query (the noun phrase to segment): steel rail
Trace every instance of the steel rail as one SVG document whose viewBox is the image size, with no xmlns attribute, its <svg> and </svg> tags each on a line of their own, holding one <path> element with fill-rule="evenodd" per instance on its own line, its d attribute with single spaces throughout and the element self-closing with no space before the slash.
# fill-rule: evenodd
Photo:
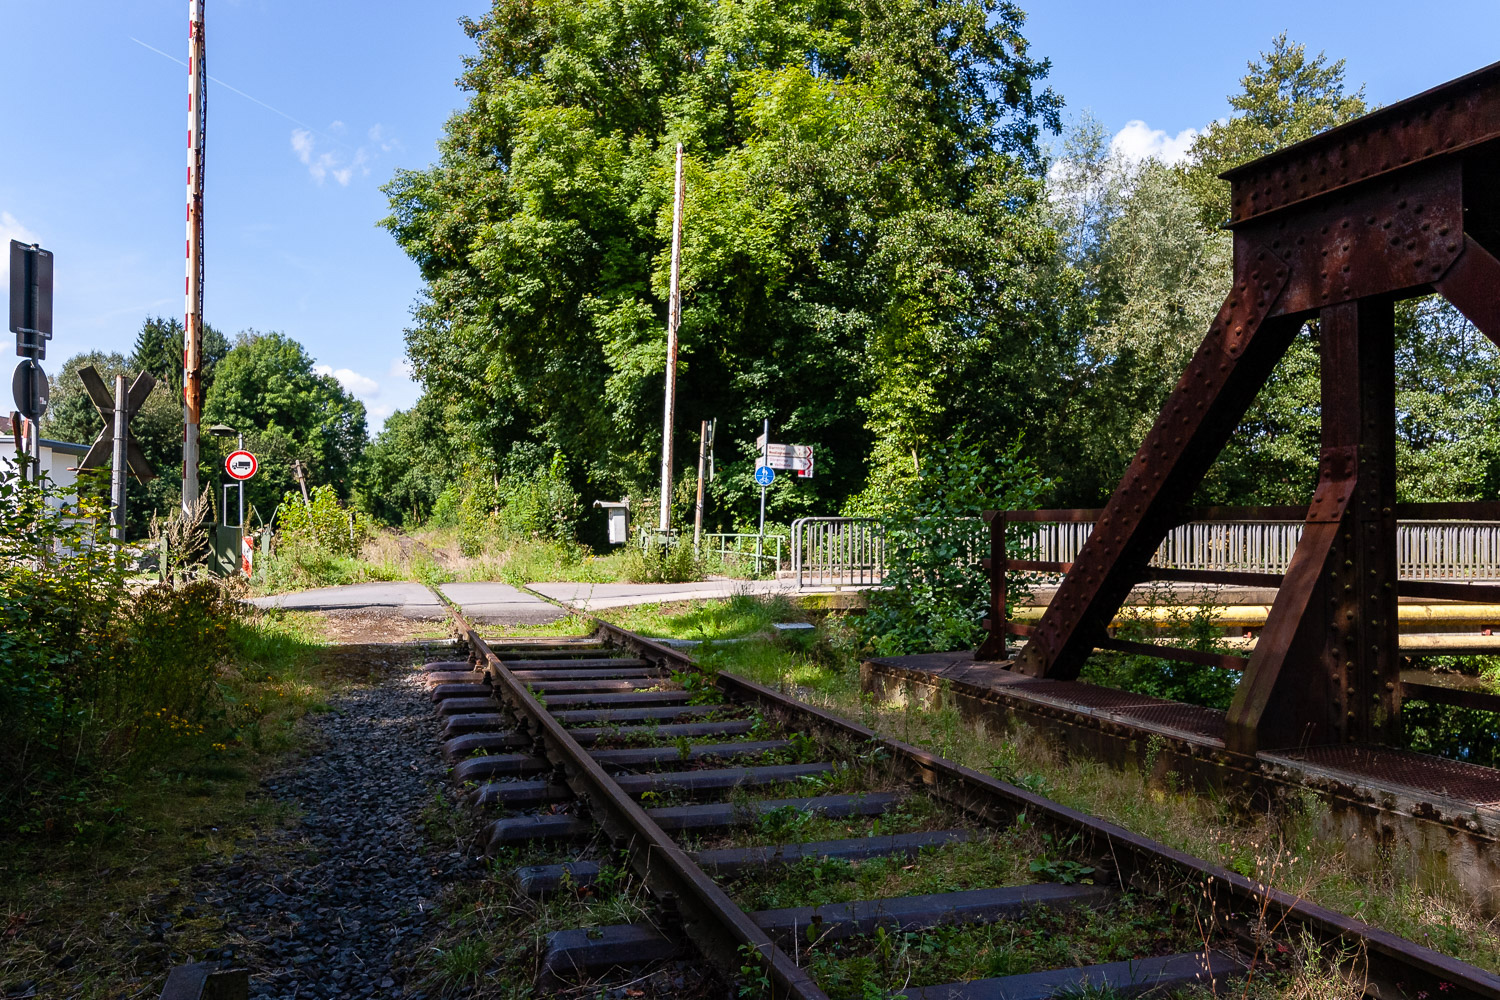
<svg viewBox="0 0 1500 1000">
<path fill-rule="evenodd" d="M 548 759 L 562 770 L 566 784 L 588 806 L 591 817 L 620 844 L 625 846 L 632 868 L 669 908 L 675 907 L 687 936 L 710 960 L 731 973 L 754 959 L 762 963 L 772 985 L 771 996 L 796 1000 L 829 1000 L 812 979 L 733 901 L 609 775 L 500 660 L 457 609 L 450 609 L 456 625 L 483 666 L 495 694 L 523 719 L 541 741 Z"/>
<path fill-rule="evenodd" d="M 1164 877 L 1199 886 L 1213 901 L 1226 926 L 1261 956 L 1267 944 L 1258 932 L 1261 927 L 1280 928 L 1276 935 L 1288 937 L 1294 928 L 1304 929 L 1315 941 L 1341 950 L 1350 947 L 1365 960 L 1366 993 L 1378 998 L 1410 997 L 1424 990 L 1431 996 L 1455 997 L 1468 996 L 1500 1000 L 1500 977 L 1289 893 L 1241 875 L 980 772 L 958 765 L 922 748 L 884 737 L 871 729 L 733 674 L 722 672 L 713 675 L 721 691 L 734 699 L 758 705 L 837 736 L 885 749 L 926 791 L 989 823 L 1009 823 L 1022 813 L 1031 821 L 1069 835 L 1078 834 L 1094 856 L 1114 861 L 1122 883 L 1162 885 Z M 596 635 L 633 650 L 639 657 L 682 671 L 702 671 L 690 655 L 595 618 Z"/>
</svg>

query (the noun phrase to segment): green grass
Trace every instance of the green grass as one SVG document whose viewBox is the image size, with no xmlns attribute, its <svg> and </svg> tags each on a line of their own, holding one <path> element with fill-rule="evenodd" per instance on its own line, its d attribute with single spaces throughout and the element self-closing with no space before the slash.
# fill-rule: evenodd
<svg viewBox="0 0 1500 1000">
<path fill-rule="evenodd" d="M 743 638 L 768 632 L 773 623 L 811 621 L 809 614 L 784 595 L 759 595 L 739 592 L 728 598 L 665 604 L 646 604 L 600 611 L 597 616 L 621 627 L 649 637 L 708 641 Z"/>
<path fill-rule="evenodd" d="M 1133 769 L 1119 770 L 1056 746 L 1025 727 L 1008 733 L 982 730 L 963 722 L 952 705 L 922 706 L 908 700 L 878 702 L 860 692 L 857 644 L 840 616 L 829 616 L 811 637 L 799 640 L 768 639 L 718 645 L 694 654 L 705 667 L 732 672 L 827 708 L 900 740 L 928 748 L 958 762 L 1031 788 L 1059 802 L 1229 868 L 1491 971 L 1500 971 L 1500 938 L 1491 922 L 1475 912 L 1459 889 L 1428 873 L 1412 874 L 1418 867 L 1400 851 L 1384 850 L 1373 867 L 1358 865 L 1346 853 L 1343 839 L 1324 836 L 1328 807 L 1310 792 L 1282 815 L 1246 815 L 1221 796 L 1192 794 L 1161 783 Z"/>
<path fill-rule="evenodd" d="M 852 861 L 833 859 L 806 859 L 796 864 L 755 873 L 737 880 L 731 887 L 735 900 L 748 911 L 940 893 L 1033 883 L 1041 877 L 1030 869 L 1030 861 L 1045 849 L 1031 826 L 1022 823 L 1002 832 L 978 833 L 972 841 L 922 850 L 918 856 L 895 855 Z"/>
<path fill-rule="evenodd" d="M 198 952 L 222 944 L 222 927 L 207 911 L 200 917 L 176 916 L 194 891 L 210 887 L 195 883 L 194 870 L 201 864 L 228 859 L 259 833 L 277 828 L 294 818 L 285 806 L 257 793 L 260 777 L 302 746 L 297 719 L 325 708 L 333 692 L 364 680 L 345 663 L 326 658 L 314 616 L 267 612 L 234 622 L 229 628 L 232 654 L 219 673 L 219 684 L 239 738 L 224 742 L 182 746 L 176 755 L 118 779 L 94 807 L 103 821 L 70 838 L 19 838 L 0 843 L 0 910 L 9 920 L 9 932 L 0 937 L 0 967 L 5 985 L 34 979 L 38 996 L 109 997 L 140 994 L 185 950 Z M 173 954 L 163 944 L 144 941 L 144 924 L 167 915 L 174 919 Z M 68 963 L 60 963 L 55 944 L 61 940 Z"/>
<path fill-rule="evenodd" d="M 624 856 L 597 841 L 560 852 L 556 845 L 537 844 L 500 850 L 491 860 L 483 877 L 450 882 L 438 900 L 445 924 L 424 960 L 425 985 L 442 990 L 444 994 L 477 995 L 518 1000 L 542 995 L 534 987 L 548 932 L 552 931 L 661 920 L 649 893 L 627 866 Z M 564 860 L 591 860 L 601 864 L 601 872 L 588 889 L 565 884 L 561 891 L 542 901 L 521 895 L 513 872 L 520 866 L 554 863 Z M 455 837 L 468 843 L 478 832 L 476 815 L 434 804 L 427 829 L 437 850 L 451 850 Z M 656 990 L 648 980 L 633 984 L 641 996 L 681 996 L 687 1000 L 724 995 L 724 985 L 690 982 L 679 989 Z M 584 983 L 579 985 L 576 996 L 594 996 Z"/>
<path fill-rule="evenodd" d="M 1194 913 L 1185 908 L 1164 908 L 1159 898 L 1126 893 L 1102 907 L 1062 911 L 1039 907 L 1023 918 L 986 925 L 945 926 L 909 934 L 878 929 L 874 934 L 838 942 L 816 943 L 816 931 L 810 931 L 802 962 L 827 994 L 840 997 L 889 996 L 891 990 L 1021 974 L 1043 969 L 1066 968 L 1199 950 L 1203 947 Z"/>
</svg>

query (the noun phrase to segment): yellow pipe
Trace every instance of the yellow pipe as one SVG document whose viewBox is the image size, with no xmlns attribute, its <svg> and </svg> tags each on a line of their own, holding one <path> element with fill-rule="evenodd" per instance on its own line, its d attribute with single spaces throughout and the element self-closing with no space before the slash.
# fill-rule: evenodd
<svg viewBox="0 0 1500 1000">
<path fill-rule="evenodd" d="M 1226 607 L 1212 606 L 1205 608 L 1195 605 L 1122 608 L 1111 623 L 1113 628 L 1132 622 L 1148 621 L 1160 623 L 1189 620 L 1203 611 L 1213 613 L 1213 624 L 1220 627 L 1259 628 L 1264 627 L 1271 605 L 1261 604 Z M 1500 624 L 1500 604 L 1462 604 L 1398 604 L 1398 621 L 1399 625 L 1459 626 L 1476 627 L 1481 624 Z M 1037 621 L 1042 617 L 1045 607 L 1020 607 L 1014 615 L 1016 621 Z"/>
</svg>

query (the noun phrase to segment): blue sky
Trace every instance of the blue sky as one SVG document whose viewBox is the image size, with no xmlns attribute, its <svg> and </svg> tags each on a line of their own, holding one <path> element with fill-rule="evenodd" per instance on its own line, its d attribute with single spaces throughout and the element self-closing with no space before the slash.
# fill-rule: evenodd
<svg viewBox="0 0 1500 1000">
<path fill-rule="evenodd" d="M 210 89 L 209 97 L 206 316 L 220 330 L 282 330 L 299 340 L 369 406 L 373 431 L 391 410 L 411 405 L 418 392 L 404 371 L 402 331 L 420 287 L 416 269 L 375 224 L 388 208 L 379 188 L 397 168 L 428 165 L 445 120 L 464 98 L 452 84 L 470 47 L 456 20 L 483 12 L 486 0 L 429 0 L 299 3 L 288 0 L 207 0 Z M 146 314 L 182 315 L 186 98 L 186 52 L 185 0 L 0 0 L 0 46 L 7 84 L 0 116 L 0 239 L 38 240 L 57 255 L 56 331 L 47 367 L 83 349 L 128 351 Z M 1500 58 L 1500 0 L 1452 0 L 1438 9 L 1397 2 L 1132 2 L 1125 0 L 1024 1 L 1033 53 L 1053 59 L 1052 85 L 1066 98 L 1070 117 L 1088 108 L 1131 154 L 1176 155 L 1194 130 L 1223 115 L 1247 63 L 1278 31 L 1348 62 L 1348 76 L 1376 102 L 1389 103 Z"/>
</svg>

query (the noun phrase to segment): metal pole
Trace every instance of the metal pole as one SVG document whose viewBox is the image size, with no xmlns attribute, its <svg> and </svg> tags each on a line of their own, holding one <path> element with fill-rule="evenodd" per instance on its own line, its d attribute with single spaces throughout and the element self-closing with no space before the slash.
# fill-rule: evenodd
<svg viewBox="0 0 1500 1000">
<path fill-rule="evenodd" d="M 759 573 L 763 551 L 766 488 L 763 484 L 760 489 L 760 503 L 759 526 L 756 549 L 756 571 Z M 760 465 L 766 465 L 769 445 L 769 421 L 767 417 L 764 422 L 762 443 L 763 447 L 761 457 Z"/>
<path fill-rule="evenodd" d="M 299 459 L 294 461 L 294 471 L 297 478 L 303 494 L 306 507 L 311 513 L 311 506 L 309 493 L 304 469 Z"/>
<path fill-rule="evenodd" d="M 700 546 L 704 505 L 704 480 L 709 422 L 705 419 L 700 425 L 700 449 L 698 461 L 694 529 L 694 553 L 698 553 Z"/>
<path fill-rule="evenodd" d="M 126 494 L 125 478 L 126 470 L 127 400 L 128 391 L 125 376 L 121 373 L 116 377 L 112 466 L 112 538 L 122 544 L 125 540 Z"/>
<path fill-rule="evenodd" d="M 39 421 L 27 418 L 26 427 L 28 440 L 27 444 L 32 466 L 32 482 L 41 483 L 42 475 L 39 441 Z"/>
<path fill-rule="evenodd" d="M 238 480 L 238 499 L 239 513 L 238 524 L 241 529 L 242 537 L 245 521 L 244 492 L 244 480 Z M 242 433 L 238 435 L 238 450 L 243 450 L 243 436 Z"/>
<path fill-rule="evenodd" d="M 683 147 L 679 142 L 676 152 L 675 185 L 667 345 L 665 402 L 662 455 L 659 529 L 664 535 L 670 530 L 670 506 L 672 481 L 673 427 L 675 412 L 675 387 L 680 317 L 680 297 L 679 276 L 683 206 L 685 191 L 683 172 Z"/>
<path fill-rule="evenodd" d="M 206 122 L 206 83 L 203 0 L 189 0 L 190 39 L 188 110 L 186 256 L 183 380 L 184 410 L 182 511 L 187 515 L 195 510 L 199 492 L 198 471 L 202 391 L 201 383 L 203 280 L 204 134 Z"/>
</svg>

